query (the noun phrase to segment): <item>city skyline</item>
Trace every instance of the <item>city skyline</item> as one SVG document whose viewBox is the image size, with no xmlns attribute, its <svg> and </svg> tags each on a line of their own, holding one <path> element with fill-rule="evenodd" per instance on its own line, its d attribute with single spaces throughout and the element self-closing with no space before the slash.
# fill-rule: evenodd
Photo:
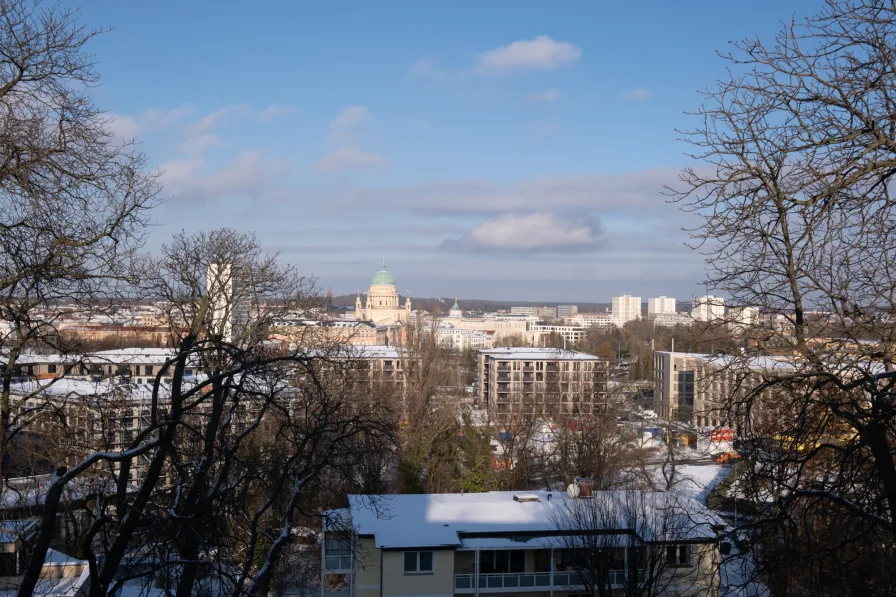
<svg viewBox="0 0 896 597">
<path fill-rule="evenodd" d="M 104 78 L 95 95 L 121 139 L 135 138 L 161 176 L 168 202 L 155 211 L 147 248 L 154 251 L 175 232 L 227 226 L 257 232 L 260 241 L 340 295 L 363 288 L 383 254 L 394 267 L 401 289 L 418 296 L 474 296 L 485 299 L 572 301 L 625 292 L 646 296 L 702 294 L 703 260 L 684 245 L 689 220 L 660 194 L 687 162 L 674 129 L 693 125 L 682 113 L 700 106 L 699 90 L 725 67 L 714 54 L 731 40 L 757 34 L 767 37 L 798 6 L 767 2 L 765 10 L 703 2 L 685 11 L 664 3 L 652 3 L 647 13 L 622 6 L 514 4 L 512 9 L 474 4 L 439 7 L 406 4 L 342 7 L 271 4 L 262 12 L 223 6 L 212 13 L 201 7 L 161 3 L 150 7 L 98 1 L 82 7 L 84 21 L 92 26 L 115 25 L 89 43 Z M 163 72 L 164 86 L 141 73 Z M 713 25 L 722 18 L 730 24 L 722 33 Z M 139 50 L 120 52 L 125 43 Z"/>
</svg>

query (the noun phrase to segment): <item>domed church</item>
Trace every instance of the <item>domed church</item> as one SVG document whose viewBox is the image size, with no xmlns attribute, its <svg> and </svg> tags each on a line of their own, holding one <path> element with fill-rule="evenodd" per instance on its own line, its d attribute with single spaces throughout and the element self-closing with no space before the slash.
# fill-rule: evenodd
<svg viewBox="0 0 896 597">
<path fill-rule="evenodd" d="M 393 276 L 386 269 L 385 260 L 382 269 L 373 275 L 363 308 L 361 295 L 359 291 L 356 301 L 355 308 L 356 318 L 360 320 L 371 321 L 378 325 L 386 325 L 400 321 L 409 322 L 411 311 L 411 300 L 409 296 L 405 299 L 404 305 L 400 306 L 400 299 Z"/>
</svg>

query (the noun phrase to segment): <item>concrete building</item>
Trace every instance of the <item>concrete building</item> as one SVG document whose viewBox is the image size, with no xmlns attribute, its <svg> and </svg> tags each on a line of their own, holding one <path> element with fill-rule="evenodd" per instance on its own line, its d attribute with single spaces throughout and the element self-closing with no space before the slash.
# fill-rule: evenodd
<svg viewBox="0 0 896 597">
<path fill-rule="evenodd" d="M 532 346 L 543 346 L 550 336 L 554 335 L 558 335 L 563 338 L 564 346 L 572 347 L 581 340 L 584 340 L 587 334 L 587 329 L 581 326 L 559 325 L 535 323 L 530 323 L 527 330 L 528 340 Z"/>
<path fill-rule="evenodd" d="M 552 348 L 503 347 L 479 351 L 479 384 L 478 407 L 488 410 L 493 420 L 500 426 L 507 426 L 526 417 L 547 417 L 565 415 L 586 415 L 599 412 L 606 402 L 607 362 L 601 358 L 584 353 Z"/>
<path fill-rule="evenodd" d="M 748 330 L 757 326 L 760 322 L 760 310 L 755 307 L 745 306 L 739 307 L 729 308 L 728 319 L 729 328 L 735 333 L 741 334 Z"/>
<path fill-rule="evenodd" d="M 674 327 L 680 325 L 689 326 L 695 322 L 689 313 L 667 313 L 665 314 L 657 314 L 651 317 L 651 321 L 655 327 Z"/>
<path fill-rule="evenodd" d="M 478 350 L 493 347 L 495 335 L 494 331 L 486 331 L 466 329 L 460 327 L 456 327 L 448 320 L 443 320 L 439 324 L 436 334 L 436 340 L 442 347 L 460 352 L 467 349 Z"/>
<path fill-rule="evenodd" d="M 321 597 L 449 596 L 456 595 L 522 595 L 564 597 L 583 594 L 582 574 L 587 574 L 582 553 L 599 548 L 585 538 L 601 534 L 600 547 L 614 550 L 606 588 L 614 594 L 688 595 L 694 597 L 714 597 L 719 591 L 720 538 L 715 531 L 720 521 L 696 499 L 667 492 L 592 491 L 589 485 L 581 483 L 577 492 L 505 491 L 460 494 L 349 496 L 349 508 L 327 512 L 322 540 Z"/>
<path fill-rule="evenodd" d="M 611 313 L 580 313 L 566 319 L 566 323 L 569 325 L 585 327 L 596 327 L 602 329 L 614 329 L 622 326 L 623 322 L 615 315 Z"/>
<path fill-rule="evenodd" d="M 701 322 L 714 322 L 722 320 L 725 315 L 724 298 L 710 295 L 693 298 L 692 303 L 691 317 L 696 321 Z"/>
<path fill-rule="evenodd" d="M 355 306 L 356 319 L 370 321 L 378 325 L 390 324 L 401 321 L 407 323 L 410 319 L 412 306 L 410 296 L 406 297 L 404 305 L 401 305 L 394 277 L 386 269 L 384 261 L 382 269 L 375 274 L 371 281 L 366 297 L 362 307 L 362 294 L 358 293 Z"/>
<path fill-rule="evenodd" d="M 634 297 L 629 294 L 612 298 L 612 306 L 611 310 L 613 315 L 617 317 L 622 323 L 641 319 L 641 297 Z"/>
<path fill-rule="evenodd" d="M 207 324 L 207 333 L 220 337 L 226 342 L 235 343 L 245 339 L 248 332 L 251 315 L 253 287 L 249 274 L 241 265 L 225 263 L 217 263 L 207 266 L 206 292 L 209 298 L 211 313 L 210 320 Z"/>
<path fill-rule="evenodd" d="M 683 422 L 699 427 L 737 426 L 738 422 L 729 420 L 725 404 L 734 392 L 742 392 L 761 380 L 762 376 L 774 375 L 795 370 L 793 361 L 786 357 L 761 356 L 757 357 L 736 357 L 691 353 L 656 351 L 655 358 L 654 409 L 661 418 Z"/>
<path fill-rule="evenodd" d="M 649 298 L 648 301 L 648 311 L 647 309 L 648 318 L 661 314 L 672 314 L 676 313 L 676 299 L 671 297 L 661 296 L 654 298 Z"/>
<path fill-rule="evenodd" d="M 566 304 L 564 305 L 558 305 L 556 308 L 557 312 L 556 314 L 558 319 L 561 319 L 575 315 L 578 313 L 578 305 Z"/>
<path fill-rule="evenodd" d="M 529 306 L 512 306 L 510 312 L 513 315 L 523 315 L 530 316 L 534 315 L 535 307 Z"/>
</svg>

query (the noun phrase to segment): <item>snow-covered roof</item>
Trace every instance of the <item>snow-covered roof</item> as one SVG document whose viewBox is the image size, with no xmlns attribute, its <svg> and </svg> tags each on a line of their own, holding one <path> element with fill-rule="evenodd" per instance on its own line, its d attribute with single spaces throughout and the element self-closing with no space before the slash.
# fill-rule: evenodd
<svg viewBox="0 0 896 597">
<path fill-rule="evenodd" d="M 126 398 L 130 400 L 148 400 L 152 398 L 153 384 L 123 384 L 119 385 L 103 382 L 94 382 L 89 380 L 72 378 L 57 378 L 52 380 L 42 381 L 31 381 L 15 384 L 11 384 L 10 389 L 13 394 L 21 396 L 30 395 L 59 398 L 71 397 L 76 398 Z M 168 398 L 168 387 L 162 383 L 159 388 L 159 397 L 164 400 Z"/>
<path fill-rule="evenodd" d="M 36 526 L 39 520 L 35 518 L 30 519 L 12 520 L 6 520 L 0 521 L 0 543 L 5 544 L 14 543 L 24 535 L 28 531 Z"/>
<path fill-rule="evenodd" d="M 711 526 L 719 522 L 704 506 L 692 498 L 671 493 L 611 491 L 596 492 L 592 499 L 573 499 L 564 492 L 533 491 L 524 493 L 537 497 L 519 501 L 514 499 L 520 492 L 497 491 L 485 493 L 369 496 L 349 495 L 351 523 L 358 535 L 373 536 L 377 548 L 389 549 L 429 547 L 461 548 L 471 539 L 497 539 L 499 544 L 510 536 L 523 534 L 547 536 L 573 528 L 571 521 L 580 520 L 575 513 L 582 507 L 604 508 L 613 522 L 598 530 L 634 531 L 646 541 L 683 540 L 713 540 L 717 537 Z M 635 530 L 631 528 L 631 511 L 634 506 L 645 513 Z M 668 521 L 676 517 L 681 518 L 680 524 Z M 674 526 L 674 537 L 669 536 Z"/>
<path fill-rule="evenodd" d="M 482 354 L 496 358 L 510 360 L 567 360 L 598 361 L 603 360 L 599 357 L 582 352 L 566 350 L 557 348 L 523 347 L 502 347 L 498 348 L 486 349 L 478 351 Z"/>
</svg>

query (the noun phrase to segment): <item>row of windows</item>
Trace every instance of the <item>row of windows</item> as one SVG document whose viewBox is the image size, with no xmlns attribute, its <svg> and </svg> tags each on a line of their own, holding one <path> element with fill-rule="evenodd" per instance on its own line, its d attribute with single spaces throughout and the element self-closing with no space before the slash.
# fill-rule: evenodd
<svg viewBox="0 0 896 597">
<path fill-rule="evenodd" d="M 479 553 L 479 570 L 483 573 L 518 573 L 525 572 L 525 550 L 484 550 Z M 406 575 L 434 574 L 434 551 L 406 551 L 403 556 L 404 564 L 403 568 Z M 665 565 L 670 568 L 687 567 L 692 566 L 692 545 L 666 545 L 666 554 Z M 560 550 L 560 561 L 561 565 L 573 566 L 577 557 L 575 550 Z"/>
</svg>

